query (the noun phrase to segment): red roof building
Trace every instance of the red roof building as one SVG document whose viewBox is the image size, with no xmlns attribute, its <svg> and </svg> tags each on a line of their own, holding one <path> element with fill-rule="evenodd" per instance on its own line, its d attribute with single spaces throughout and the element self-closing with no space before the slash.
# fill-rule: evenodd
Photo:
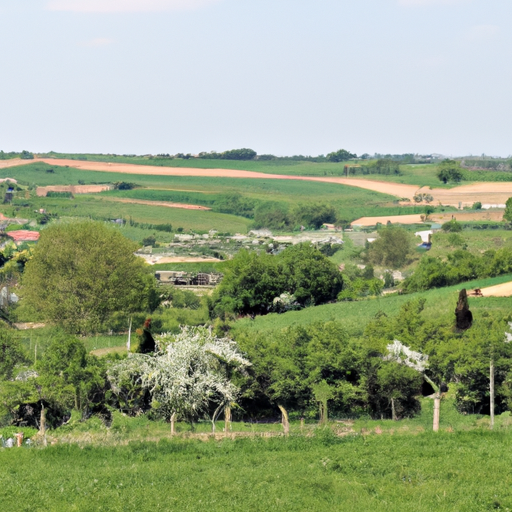
<svg viewBox="0 0 512 512">
<path fill-rule="evenodd" d="M 39 237 L 40 237 L 40 233 L 35 231 L 21 230 L 11 231 L 6 233 L 6 235 L 14 239 L 15 243 L 24 242 L 33 242 L 38 241 Z"/>
</svg>

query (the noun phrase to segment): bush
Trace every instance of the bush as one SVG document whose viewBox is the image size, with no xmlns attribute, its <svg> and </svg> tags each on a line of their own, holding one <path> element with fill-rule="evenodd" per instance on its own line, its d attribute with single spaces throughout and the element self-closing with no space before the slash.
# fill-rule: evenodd
<svg viewBox="0 0 512 512">
<path fill-rule="evenodd" d="M 353 154 L 346 150 L 342 149 L 335 152 L 333 152 L 329 153 L 326 158 L 330 162 L 340 162 L 349 160 L 357 157 L 357 155 Z"/>
<path fill-rule="evenodd" d="M 454 233 L 461 232 L 462 230 L 462 225 L 454 219 L 453 219 L 441 225 L 441 229 L 446 232 L 450 232 Z"/>
<path fill-rule="evenodd" d="M 131 190 L 137 187 L 138 186 L 134 183 L 126 182 L 122 181 L 120 182 L 114 182 L 113 185 L 115 190 Z"/>
<path fill-rule="evenodd" d="M 143 239 L 142 241 L 142 245 L 146 247 L 148 246 L 155 247 L 156 247 L 157 244 L 156 239 L 154 235 L 149 235 L 149 236 Z"/>
</svg>

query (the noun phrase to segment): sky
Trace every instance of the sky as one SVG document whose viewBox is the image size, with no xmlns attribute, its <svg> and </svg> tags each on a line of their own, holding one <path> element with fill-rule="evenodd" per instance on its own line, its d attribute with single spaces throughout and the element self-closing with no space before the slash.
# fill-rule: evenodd
<svg viewBox="0 0 512 512">
<path fill-rule="evenodd" d="M 355 153 L 439 153 L 449 156 L 486 154 L 505 157 L 512 154 L 512 2 L 508 0 L 0 0 L 0 150 L 9 151 L 139 154 L 216 151 L 247 147 L 260 153 L 318 155 L 344 148 Z"/>
</svg>

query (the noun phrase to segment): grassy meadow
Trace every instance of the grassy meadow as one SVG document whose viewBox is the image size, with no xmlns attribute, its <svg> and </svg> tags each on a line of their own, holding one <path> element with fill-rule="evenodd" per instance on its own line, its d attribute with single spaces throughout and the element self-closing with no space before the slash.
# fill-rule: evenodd
<svg viewBox="0 0 512 512">
<path fill-rule="evenodd" d="M 386 435 L 350 435 L 338 437 L 326 429 L 313 437 L 299 436 L 210 441 L 186 439 L 162 439 L 158 442 L 132 442 L 127 445 L 101 446 L 63 444 L 44 448 L 0 450 L 2 473 L 0 499 L 3 510 L 30 511 L 46 510 L 115 511 L 186 511 L 209 510 L 213 511 L 238 510 L 266 511 L 276 509 L 287 511 L 347 510 L 353 512 L 376 510 L 414 512 L 512 510 L 512 438 L 509 431 L 472 431 Z"/>
<path fill-rule="evenodd" d="M 512 274 L 497 277 L 472 281 L 448 287 L 403 295 L 396 294 L 355 301 L 347 301 L 307 308 L 301 311 L 292 311 L 282 314 L 273 313 L 252 319 L 246 318 L 237 321 L 234 325 L 234 338 L 238 329 L 253 331 L 271 331 L 288 327 L 294 325 L 307 325 L 317 321 L 324 322 L 335 320 L 343 323 L 348 332 L 353 336 L 361 335 L 368 322 L 379 312 L 383 312 L 389 316 L 396 315 L 403 304 L 416 298 L 422 297 L 426 299 L 424 314 L 425 318 L 433 319 L 443 315 L 453 317 L 459 291 L 463 288 L 470 290 L 512 281 Z M 506 313 L 510 311 L 510 297 L 485 297 L 473 298 L 469 297 L 469 304 L 476 321 L 481 313 L 493 310 L 500 310 Z"/>
</svg>

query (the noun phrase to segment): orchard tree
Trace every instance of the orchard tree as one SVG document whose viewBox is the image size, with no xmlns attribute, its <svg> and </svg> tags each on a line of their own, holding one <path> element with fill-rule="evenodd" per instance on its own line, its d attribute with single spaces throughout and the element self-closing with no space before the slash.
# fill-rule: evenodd
<svg viewBox="0 0 512 512">
<path fill-rule="evenodd" d="M 24 298 L 29 306 L 40 313 L 44 319 L 56 323 L 72 333 L 83 333 L 96 332 L 102 328 L 113 313 L 152 309 L 156 304 L 156 287 L 154 279 L 148 272 L 142 259 L 134 255 L 137 245 L 124 237 L 119 231 L 102 223 L 85 221 L 77 223 L 54 225 L 42 231 L 40 240 L 34 251 L 32 259 L 27 263 L 22 281 Z"/>
<path fill-rule="evenodd" d="M 213 411 L 211 418 L 214 431 L 215 421 L 222 409 L 228 409 L 228 415 L 232 404 L 236 402 L 240 390 L 231 380 L 232 372 L 243 372 L 250 364 L 240 351 L 235 341 L 225 338 L 219 338 L 212 334 L 212 330 L 202 327 L 183 327 L 179 335 L 165 334 L 156 337 L 157 349 L 154 355 L 134 354 L 127 359 L 113 365 L 108 371 L 108 377 L 115 393 L 119 393 L 122 384 L 130 379 L 151 393 L 152 405 L 171 421 L 171 428 L 173 432 L 176 416 L 191 420 Z"/>
</svg>

